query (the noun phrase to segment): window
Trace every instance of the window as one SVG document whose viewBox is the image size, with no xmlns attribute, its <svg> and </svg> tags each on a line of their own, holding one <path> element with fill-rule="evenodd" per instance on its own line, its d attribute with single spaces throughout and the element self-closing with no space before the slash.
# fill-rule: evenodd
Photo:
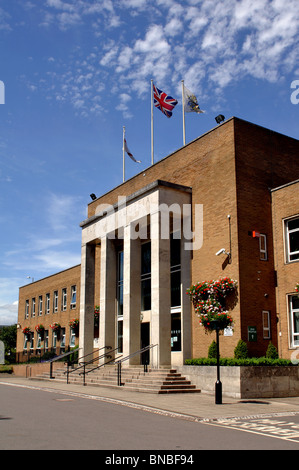
<svg viewBox="0 0 299 470">
<path fill-rule="evenodd" d="M 123 250 L 118 251 L 117 258 L 117 342 L 118 352 L 121 353 L 123 352 L 123 285 L 124 263 L 123 265 L 124 259 L 124 254 Z"/>
<path fill-rule="evenodd" d="M 42 314 L 43 305 L 43 301 L 42 296 L 39 296 L 38 313 L 40 317 Z"/>
<path fill-rule="evenodd" d="M 123 251 L 119 251 L 118 254 L 117 278 L 117 315 L 122 317 L 123 313 Z"/>
<path fill-rule="evenodd" d="M 41 349 L 41 335 L 39 332 L 37 335 L 37 349 Z"/>
<path fill-rule="evenodd" d="M 270 312 L 268 311 L 263 311 L 262 314 L 263 333 L 263 338 L 266 339 L 270 339 L 271 337 L 270 318 Z"/>
<path fill-rule="evenodd" d="M 49 314 L 50 312 L 50 295 L 48 292 L 46 295 L 46 314 Z"/>
<path fill-rule="evenodd" d="M 299 347 L 299 299 L 298 295 L 294 295 L 289 297 L 289 310 L 290 332 L 291 336 L 290 341 L 291 347 Z"/>
<path fill-rule="evenodd" d="M 46 330 L 44 332 L 44 346 L 45 350 L 48 350 L 49 344 L 49 332 L 50 331 Z"/>
<path fill-rule="evenodd" d="M 181 314 L 179 313 L 174 313 L 176 314 L 171 314 L 171 350 L 172 352 L 177 351 L 181 351 Z"/>
<path fill-rule="evenodd" d="M 175 236 L 172 232 L 170 240 L 170 265 L 171 287 L 171 307 L 181 306 L 181 256 L 180 249 L 181 242 L 180 238 L 175 238 Z"/>
<path fill-rule="evenodd" d="M 35 298 L 32 298 L 31 311 L 31 316 L 34 317 L 35 317 L 36 303 Z"/>
<path fill-rule="evenodd" d="M 299 217 L 298 217 L 294 219 L 290 219 L 285 222 L 286 236 L 286 260 L 289 264 L 289 262 L 298 261 L 299 259 Z"/>
<path fill-rule="evenodd" d="M 28 339 L 28 335 L 26 333 L 24 336 L 24 340 L 23 349 L 26 350 L 27 350 Z"/>
<path fill-rule="evenodd" d="M 53 313 L 56 313 L 58 310 L 58 291 L 54 291 L 53 302 Z"/>
<path fill-rule="evenodd" d="M 261 260 L 266 260 L 268 259 L 267 250 L 267 239 L 265 234 L 260 234 L 259 241 L 260 259 Z"/>
<path fill-rule="evenodd" d="M 70 347 L 74 347 L 75 345 L 75 332 L 73 328 L 71 328 L 70 331 Z"/>
<path fill-rule="evenodd" d="M 65 328 L 61 328 L 61 337 L 60 335 L 61 340 L 60 344 L 60 348 L 63 349 L 65 348 L 65 339 L 66 341 L 65 334 Z"/>
<path fill-rule="evenodd" d="M 72 309 L 76 308 L 76 287 L 75 285 L 71 287 L 71 301 L 70 308 Z"/>
<path fill-rule="evenodd" d="M 30 350 L 33 350 L 34 348 L 34 334 L 32 331 L 30 338 Z"/>
<path fill-rule="evenodd" d="M 143 311 L 151 309 L 151 242 L 147 242 L 141 245 L 141 310 Z"/>
<path fill-rule="evenodd" d="M 61 310 L 64 311 L 67 309 L 67 290 L 68 289 L 64 288 L 62 290 L 62 301 Z"/>
<path fill-rule="evenodd" d="M 29 317 L 29 300 L 26 300 L 25 303 L 25 319 L 28 319 Z"/>
<path fill-rule="evenodd" d="M 57 338 L 58 340 L 57 336 L 57 332 L 55 331 L 53 331 L 52 342 L 53 349 L 54 348 L 58 347 L 57 346 Z"/>
</svg>

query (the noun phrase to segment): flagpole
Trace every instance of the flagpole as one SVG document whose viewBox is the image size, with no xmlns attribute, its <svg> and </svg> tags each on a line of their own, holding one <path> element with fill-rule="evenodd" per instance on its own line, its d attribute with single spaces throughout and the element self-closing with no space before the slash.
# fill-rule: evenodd
<svg viewBox="0 0 299 470">
<path fill-rule="evenodd" d="M 125 180 L 125 126 L 123 126 L 123 183 Z"/>
<path fill-rule="evenodd" d="M 154 137 L 153 120 L 153 81 L 151 78 L 151 162 L 152 166 L 154 162 Z"/>
<path fill-rule="evenodd" d="M 183 143 L 184 147 L 186 143 L 185 134 L 185 107 L 184 90 L 184 80 L 182 80 L 182 103 L 183 121 Z"/>
</svg>

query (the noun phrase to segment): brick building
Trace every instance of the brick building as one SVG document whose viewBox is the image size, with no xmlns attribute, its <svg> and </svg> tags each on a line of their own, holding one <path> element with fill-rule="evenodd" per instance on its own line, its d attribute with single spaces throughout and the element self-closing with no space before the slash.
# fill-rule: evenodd
<svg viewBox="0 0 299 470">
<path fill-rule="evenodd" d="M 188 297 L 185 292 L 190 285 L 203 280 L 230 277 L 238 282 L 238 301 L 232 312 L 234 323 L 233 335 L 220 337 L 221 356 L 231 356 L 240 337 L 246 341 L 251 356 L 265 355 L 270 340 L 275 346 L 281 346 L 277 333 L 277 318 L 280 328 L 286 328 L 288 311 L 284 311 L 278 301 L 279 297 L 277 284 L 283 282 L 285 266 L 275 251 L 281 250 L 281 234 L 274 224 L 282 217 L 298 217 L 298 185 L 291 185 L 278 189 L 299 178 L 299 144 L 297 140 L 236 118 L 231 118 L 90 203 L 87 218 L 82 223 L 82 249 L 80 282 L 80 318 L 79 341 L 83 354 L 89 354 L 94 348 L 94 305 L 100 305 L 99 346 L 119 347 L 119 354 L 126 356 L 140 349 L 141 345 L 150 344 L 158 345 L 151 353 L 150 361 L 154 366 L 182 364 L 186 358 L 206 356 L 213 337 L 204 333 Z M 291 285 L 297 282 L 299 259 L 295 258 L 292 262 L 293 269 L 288 271 Z M 290 357 L 290 343 L 279 349 L 282 357 Z M 24 324 L 24 302 L 20 300 L 19 321 Z M 284 213 L 283 196 L 288 200 L 288 211 Z M 24 286 L 21 298 L 31 298 Z M 130 364 L 138 363 L 140 357 L 132 356 Z M 275 202 L 277 210 L 272 218 L 272 207 Z M 224 247 L 224 253 L 216 255 Z M 24 347 L 19 339 L 18 347 Z M 284 338 L 284 331 L 279 339 Z"/>
<path fill-rule="evenodd" d="M 19 362 L 26 361 L 29 357 L 36 356 L 40 356 L 51 351 L 58 355 L 73 347 L 78 344 L 78 332 L 76 327 L 71 327 L 69 322 L 80 318 L 80 265 L 71 268 L 26 285 L 19 289 L 19 304 L 17 338 L 17 358 Z M 41 324 L 43 328 L 39 328 Z M 25 332 L 27 328 L 28 333 Z"/>
</svg>

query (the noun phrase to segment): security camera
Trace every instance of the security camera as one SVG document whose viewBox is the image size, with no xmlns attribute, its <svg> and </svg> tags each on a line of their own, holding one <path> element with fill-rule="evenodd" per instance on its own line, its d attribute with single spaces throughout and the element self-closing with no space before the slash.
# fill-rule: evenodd
<svg viewBox="0 0 299 470">
<path fill-rule="evenodd" d="M 219 250 L 216 254 L 216 256 L 218 256 L 222 254 L 226 253 L 226 252 L 225 248 L 223 248 Z"/>
</svg>

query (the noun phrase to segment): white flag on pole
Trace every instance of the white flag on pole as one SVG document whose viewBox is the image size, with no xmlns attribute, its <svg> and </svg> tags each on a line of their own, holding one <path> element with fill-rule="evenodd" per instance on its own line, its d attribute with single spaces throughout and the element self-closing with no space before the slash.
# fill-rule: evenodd
<svg viewBox="0 0 299 470">
<path fill-rule="evenodd" d="M 124 139 L 124 146 L 125 150 L 128 155 L 133 161 L 137 163 L 141 163 L 141 161 L 135 159 L 133 155 L 130 151 L 127 145 L 126 139 Z"/>
</svg>

